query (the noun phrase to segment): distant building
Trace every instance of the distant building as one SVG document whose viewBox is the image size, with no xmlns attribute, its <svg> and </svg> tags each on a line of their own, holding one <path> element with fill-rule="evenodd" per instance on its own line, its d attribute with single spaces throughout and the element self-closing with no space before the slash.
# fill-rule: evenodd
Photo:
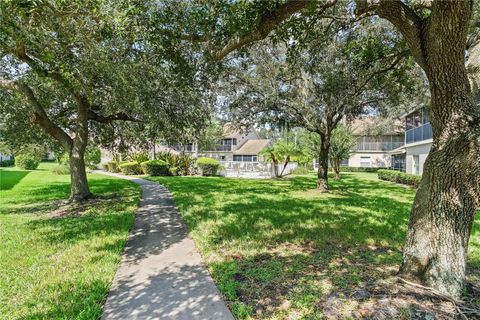
<svg viewBox="0 0 480 320">
<path fill-rule="evenodd" d="M 393 160 L 399 162 L 403 161 L 405 164 L 401 171 L 408 173 L 422 176 L 424 164 L 432 145 L 432 128 L 427 110 L 424 108 L 420 108 L 402 117 L 404 121 L 404 135 L 405 145 L 392 151 L 391 154 Z"/>
<path fill-rule="evenodd" d="M 352 151 L 350 158 L 342 164 L 351 167 L 363 167 L 388 168 L 393 166 L 392 157 L 389 152 L 404 145 L 404 136 L 402 122 L 398 121 L 374 117 L 364 117 L 355 120 L 349 123 L 357 142 Z"/>
<path fill-rule="evenodd" d="M 217 145 L 212 147 L 207 150 L 199 150 L 198 144 L 194 143 L 183 146 L 184 152 L 190 154 L 195 157 L 208 157 L 227 162 L 229 161 L 238 162 L 261 162 L 261 152 L 267 147 L 270 142 L 268 139 L 260 139 L 258 135 L 254 130 L 250 131 L 242 132 L 229 125 L 225 125 L 223 128 L 223 134 Z"/>
</svg>

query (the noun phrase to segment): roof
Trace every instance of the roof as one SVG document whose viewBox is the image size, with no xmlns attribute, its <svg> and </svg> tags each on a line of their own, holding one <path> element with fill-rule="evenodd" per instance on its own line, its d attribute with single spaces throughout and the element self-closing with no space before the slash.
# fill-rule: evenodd
<svg viewBox="0 0 480 320">
<path fill-rule="evenodd" d="M 238 149 L 233 152 L 234 154 L 249 155 L 256 155 L 258 154 L 269 144 L 270 140 L 266 139 L 251 139 L 253 140 L 248 140 Z"/>
<path fill-rule="evenodd" d="M 181 154 L 180 153 L 180 152 L 174 149 L 164 145 L 159 145 L 158 143 L 155 147 L 155 152 L 160 153 L 169 153 L 177 155 Z"/>
<path fill-rule="evenodd" d="M 250 134 L 251 133 L 255 133 L 255 129 L 243 126 L 239 127 L 234 125 L 230 123 L 227 123 L 223 125 L 223 131 L 222 138 L 237 138 L 241 136 L 245 136 Z"/>
<path fill-rule="evenodd" d="M 363 135 L 370 135 L 374 136 L 381 135 L 404 135 L 404 124 L 402 120 L 398 119 L 390 119 L 386 118 L 369 116 L 367 117 L 357 118 L 349 122 L 348 125 L 352 130 L 354 135 L 358 136 Z"/>
</svg>

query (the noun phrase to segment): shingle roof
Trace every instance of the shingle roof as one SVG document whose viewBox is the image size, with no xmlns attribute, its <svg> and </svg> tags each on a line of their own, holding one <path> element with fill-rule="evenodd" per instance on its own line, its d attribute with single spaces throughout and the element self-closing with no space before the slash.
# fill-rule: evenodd
<svg viewBox="0 0 480 320">
<path fill-rule="evenodd" d="M 269 144 L 270 140 L 266 139 L 259 139 L 257 140 L 248 140 L 238 149 L 233 152 L 234 154 L 249 155 L 256 155 L 258 154 Z"/>
</svg>

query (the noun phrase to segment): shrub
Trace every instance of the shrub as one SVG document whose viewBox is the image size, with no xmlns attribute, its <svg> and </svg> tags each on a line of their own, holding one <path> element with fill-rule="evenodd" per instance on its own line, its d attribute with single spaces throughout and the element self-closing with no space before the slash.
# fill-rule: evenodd
<svg viewBox="0 0 480 320">
<path fill-rule="evenodd" d="M 209 176 L 216 175 L 218 168 L 219 170 L 219 165 L 220 165 L 218 160 L 210 158 L 203 157 L 197 159 L 197 164 L 200 170 L 202 176 Z"/>
<path fill-rule="evenodd" d="M 150 158 L 148 153 L 146 152 L 138 152 L 130 155 L 129 155 L 128 159 L 132 162 L 136 162 L 140 164 L 149 160 Z"/>
<path fill-rule="evenodd" d="M 70 174 L 70 168 L 68 165 L 60 164 L 54 167 L 50 170 L 53 174 L 62 175 L 66 175 Z"/>
<path fill-rule="evenodd" d="M 26 153 L 28 154 L 21 154 L 17 156 L 16 155 L 15 161 L 16 165 L 20 168 L 28 170 L 34 170 L 38 168 L 40 161 L 39 157 L 35 155 Z"/>
<path fill-rule="evenodd" d="M 114 161 L 109 161 L 107 164 L 108 171 L 114 173 L 116 173 L 120 171 L 118 162 Z"/>
<path fill-rule="evenodd" d="M 182 154 L 184 155 L 179 155 L 177 159 L 177 163 L 174 166 L 178 168 L 178 174 L 186 176 L 191 174 L 192 168 L 195 162 L 195 161 L 190 155 Z"/>
<path fill-rule="evenodd" d="M 291 174 L 296 175 L 304 175 L 308 174 L 312 171 L 309 167 L 305 166 L 299 166 L 292 170 Z"/>
<path fill-rule="evenodd" d="M 101 165 L 103 169 L 103 170 L 108 171 L 109 171 L 108 168 L 108 164 L 106 163 L 105 163 L 101 164 Z"/>
<path fill-rule="evenodd" d="M 379 179 L 393 182 L 418 187 L 419 184 L 421 180 L 421 177 L 416 175 L 404 173 L 399 171 L 391 170 L 378 170 L 378 175 Z"/>
<path fill-rule="evenodd" d="M 172 168 L 174 167 L 177 168 L 176 173 L 178 175 L 190 175 L 195 161 L 190 155 L 184 154 L 176 155 L 178 154 L 173 154 L 169 152 L 161 152 L 156 154 L 156 159 L 164 161 Z"/>
<path fill-rule="evenodd" d="M 169 168 L 168 164 L 164 161 L 160 160 L 150 160 L 141 163 L 141 169 L 142 167 L 144 173 L 148 175 L 155 176 L 164 176 L 169 175 Z"/>
<path fill-rule="evenodd" d="M 178 176 L 180 172 L 178 171 L 180 171 L 178 167 L 170 167 L 169 170 L 170 175 L 174 176 Z"/>
<path fill-rule="evenodd" d="M 14 165 L 15 163 L 16 162 L 12 159 L 13 160 L 6 160 L 0 161 L 0 167 L 9 167 Z"/>
<path fill-rule="evenodd" d="M 136 162 L 127 162 L 119 165 L 121 172 L 127 175 L 135 175 L 142 174 L 142 169 L 140 165 Z"/>
</svg>

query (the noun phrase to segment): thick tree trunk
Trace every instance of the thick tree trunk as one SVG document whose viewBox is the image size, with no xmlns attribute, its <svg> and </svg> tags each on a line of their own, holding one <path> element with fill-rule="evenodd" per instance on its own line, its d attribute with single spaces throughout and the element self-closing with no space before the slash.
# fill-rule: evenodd
<svg viewBox="0 0 480 320">
<path fill-rule="evenodd" d="M 434 132 L 434 143 L 424 166 L 423 177 L 413 205 L 400 273 L 406 277 L 432 287 L 442 292 L 455 296 L 460 296 L 465 276 L 467 248 L 473 220 L 480 196 L 480 144 L 471 124 L 480 123 L 480 116 L 467 92 L 457 92 L 461 88 L 466 89 L 468 82 L 465 77 L 452 86 L 435 83 L 431 83 L 432 99 L 431 115 Z"/>
<path fill-rule="evenodd" d="M 71 190 L 70 201 L 81 201 L 90 197 L 91 195 L 88 184 L 86 173 L 85 162 L 84 158 L 85 152 L 88 142 L 88 109 L 89 111 L 88 102 L 84 96 L 76 96 L 77 102 L 77 126 L 70 153 L 71 185 Z"/>
<path fill-rule="evenodd" d="M 427 38 L 423 47 L 426 53 L 422 66 L 429 80 L 431 95 L 430 117 L 433 130 L 433 145 L 424 166 L 423 177 L 413 205 L 401 267 L 400 275 L 436 289 L 444 293 L 457 297 L 461 294 L 465 278 L 466 258 L 469 238 L 475 213 L 479 205 L 480 191 L 480 112 L 473 100 L 465 67 L 464 54 L 465 42 L 461 39 L 465 34 L 465 30 L 452 30 L 453 26 L 460 27 L 468 17 L 458 16 L 460 20 L 444 21 L 431 21 L 431 28 L 436 28 L 435 32 L 430 30 L 431 38 Z M 435 17 L 442 20 L 449 16 L 443 15 Z M 448 5 L 461 3 L 452 2 Z"/>
<path fill-rule="evenodd" d="M 328 183 L 328 169 L 329 165 L 328 164 L 330 144 L 329 137 L 326 135 L 321 135 L 321 142 L 319 156 L 319 165 L 317 175 L 317 190 L 321 192 L 328 192 L 329 188 Z"/>
<path fill-rule="evenodd" d="M 70 201 L 81 201 L 90 197 L 91 195 L 88 184 L 85 166 L 84 156 L 85 150 L 85 146 L 78 145 L 78 143 L 74 143 L 74 145 L 70 153 L 70 162 L 71 188 Z"/>
</svg>

